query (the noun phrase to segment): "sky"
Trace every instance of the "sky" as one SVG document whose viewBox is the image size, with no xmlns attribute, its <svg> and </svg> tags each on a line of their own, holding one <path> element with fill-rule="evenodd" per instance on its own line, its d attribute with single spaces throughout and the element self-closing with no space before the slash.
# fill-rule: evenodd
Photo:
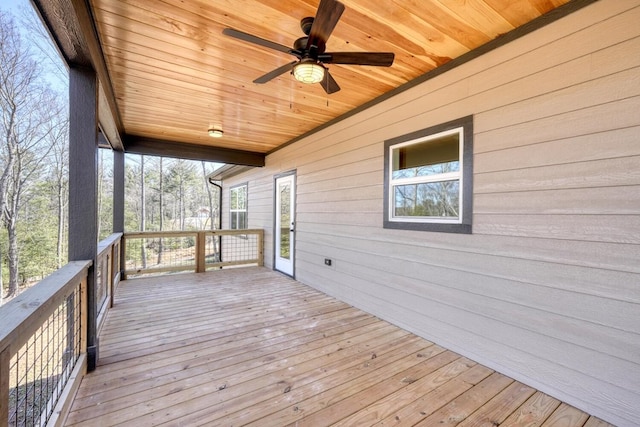
<svg viewBox="0 0 640 427">
<path fill-rule="evenodd" d="M 38 61 L 44 66 L 45 70 L 44 77 L 53 89 L 61 93 L 68 91 L 68 83 L 65 75 L 63 78 L 59 74 L 59 69 L 61 68 L 62 60 L 58 58 L 57 52 L 51 46 L 51 54 L 49 58 L 36 48 L 32 49 L 33 54 L 37 57 Z M 0 10 L 6 11 L 10 12 L 19 28 L 23 30 L 21 23 L 27 13 L 35 16 L 35 12 L 29 0 L 2 0 L 0 4 Z M 22 31 L 22 36 L 24 42 L 29 44 L 33 43 L 31 39 L 28 35 L 26 31 Z M 52 58 L 59 62 L 57 68 L 53 63 Z"/>
<path fill-rule="evenodd" d="M 3 0 L 1 8 L 5 10 L 7 10 L 11 11 L 14 15 L 18 13 L 18 7 L 19 5 L 23 6 L 27 6 L 31 7 L 28 0 Z"/>
</svg>

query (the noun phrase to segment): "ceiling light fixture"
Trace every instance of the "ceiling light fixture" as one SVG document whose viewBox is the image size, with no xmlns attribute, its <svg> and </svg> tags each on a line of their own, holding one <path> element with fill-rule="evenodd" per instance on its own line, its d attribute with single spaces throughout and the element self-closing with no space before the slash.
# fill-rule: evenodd
<svg viewBox="0 0 640 427">
<path fill-rule="evenodd" d="M 302 60 L 293 67 L 293 74 L 296 79 L 301 82 L 307 84 L 311 84 L 320 82 L 323 80 L 325 72 L 325 68 L 321 65 L 312 59 L 308 58 Z"/>
<path fill-rule="evenodd" d="M 208 128 L 208 135 L 211 137 L 217 138 L 221 138 L 222 137 L 224 133 L 222 129 L 218 127 Z"/>
</svg>

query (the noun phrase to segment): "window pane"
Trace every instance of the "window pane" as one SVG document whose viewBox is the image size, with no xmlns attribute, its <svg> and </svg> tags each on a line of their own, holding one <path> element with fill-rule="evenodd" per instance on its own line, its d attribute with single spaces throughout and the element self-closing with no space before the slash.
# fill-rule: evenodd
<svg viewBox="0 0 640 427">
<path fill-rule="evenodd" d="M 242 186 L 237 189 L 237 194 L 238 192 L 237 199 L 237 209 L 241 210 L 245 210 L 246 208 L 246 204 L 247 188 L 246 186 Z"/>
<path fill-rule="evenodd" d="M 434 175 L 459 171 L 459 132 L 429 141 L 405 146 L 394 149 L 392 155 L 393 168 L 392 175 L 392 179 L 408 178 Z"/>
<path fill-rule="evenodd" d="M 394 186 L 394 217 L 434 217 L 457 218 L 459 215 L 459 180 Z"/>
<path fill-rule="evenodd" d="M 230 223 L 231 229 L 247 229 L 247 194 L 248 190 L 247 185 L 242 185 L 230 189 Z"/>
<path fill-rule="evenodd" d="M 230 205 L 230 209 L 238 209 L 238 193 L 237 188 L 232 188 L 231 191 L 230 195 L 231 195 Z"/>
</svg>

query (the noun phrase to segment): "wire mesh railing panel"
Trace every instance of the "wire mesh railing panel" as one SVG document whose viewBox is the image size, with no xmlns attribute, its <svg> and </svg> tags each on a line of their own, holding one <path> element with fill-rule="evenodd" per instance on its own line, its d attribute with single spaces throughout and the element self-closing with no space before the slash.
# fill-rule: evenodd
<svg viewBox="0 0 640 427">
<path fill-rule="evenodd" d="M 205 240 L 205 248 L 204 252 L 205 262 L 207 266 L 210 264 L 217 263 L 221 262 L 221 236 L 217 235 L 206 235 Z"/>
<path fill-rule="evenodd" d="M 36 426 L 45 425 L 53 413 L 54 408 L 64 389 L 79 358 L 81 341 L 81 305 L 80 284 L 51 314 L 10 360 L 9 375 L 8 426 Z"/>
<path fill-rule="evenodd" d="M 169 235 L 165 236 L 142 237 L 138 235 L 126 236 L 125 243 L 125 268 L 128 275 L 132 275 L 163 272 L 195 270 L 196 264 L 196 233 L 188 235 L 174 236 Z"/>
<path fill-rule="evenodd" d="M 262 263 L 262 230 L 246 230 L 241 234 L 222 231 L 218 231 L 207 236 L 206 261 L 206 267 L 210 268 L 241 265 L 254 265 Z"/>
<path fill-rule="evenodd" d="M 235 236 L 222 236 L 222 254 L 223 252 L 222 261 L 225 262 L 232 262 L 254 260 L 257 258 L 257 236 L 253 235 L 241 235 Z"/>
<path fill-rule="evenodd" d="M 263 265 L 263 230 L 257 229 L 248 229 L 244 230 L 219 230 L 184 232 L 147 232 L 125 233 L 123 241 L 125 267 L 124 272 L 126 277 L 142 275 L 189 271 L 202 272 L 209 268 L 217 268 L 244 265 Z"/>
<path fill-rule="evenodd" d="M 99 312 L 106 301 L 108 295 L 109 277 L 109 267 L 110 257 L 108 252 L 106 252 L 99 256 L 97 261 L 96 280 L 96 299 L 97 303 L 98 311 Z"/>
</svg>

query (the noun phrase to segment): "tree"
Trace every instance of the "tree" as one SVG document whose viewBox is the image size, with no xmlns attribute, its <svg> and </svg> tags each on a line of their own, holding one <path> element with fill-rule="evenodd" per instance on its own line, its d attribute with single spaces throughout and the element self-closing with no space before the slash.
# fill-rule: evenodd
<svg viewBox="0 0 640 427">
<path fill-rule="evenodd" d="M 211 185 L 208 181 L 209 172 L 206 167 L 206 162 L 201 161 L 202 170 L 204 187 L 208 197 L 209 207 L 209 214 L 208 223 L 210 229 L 214 231 L 217 227 L 216 221 L 217 215 L 217 201 L 214 201 Z"/>
<path fill-rule="evenodd" d="M 145 188 L 145 180 L 144 155 L 141 155 L 140 158 L 140 231 L 144 232 L 146 229 L 146 211 Z M 146 246 L 144 243 L 141 247 L 141 252 L 142 264 L 143 268 L 146 268 Z"/>
<path fill-rule="evenodd" d="M 56 232 L 56 268 L 61 268 L 66 257 L 65 239 L 66 221 L 65 221 L 68 203 L 68 119 L 65 115 L 64 122 L 58 127 L 58 131 L 50 135 L 50 143 L 52 147 L 49 163 L 51 170 L 51 176 L 50 181 L 52 185 L 52 192 L 55 196 L 55 212 L 57 217 Z"/>
<path fill-rule="evenodd" d="M 199 203 L 197 199 L 193 197 L 187 201 L 187 189 L 192 189 L 196 186 L 197 180 L 195 172 L 195 167 L 194 163 L 187 160 L 177 159 L 172 162 L 172 167 L 168 173 L 167 185 L 166 186 L 168 191 L 173 194 L 175 202 L 174 209 L 175 214 L 174 219 L 178 218 L 177 229 L 185 230 L 187 207 L 193 213 L 197 210 L 197 206 L 194 207 L 193 203 Z"/>
<path fill-rule="evenodd" d="M 112 152 L 108 149 L 99 149 L 98 176 L 98 193 L 97 197 L 98 209 L 98 240 L 102 240 L 112 234 L 113 230 L 113 171 Z"/>
<path fill-rule="evenodd" d="M 57 124 L 55 117 L 63 113 L 52 91 L 42 83 L 41 69 L 37 61 L 33 59 L 28 50 L 23 44 L 19 33 L 12 18 L 7 14 L 0 11 L 0 105 L 2 112 L 2 121 L 0 125 L 0 134 L 3 140 L 0 155 L 0 165 L 4 169 L 0 178 L 0 217 L 8 235 L 9 286 L 7 296 L 14 296 L 18 290 L 18 271 L 19 253 L 17 229 L 19 211 L 28 186 L 52 147 L 42 143 L 50 133 L 55 132 Z"/>
<path fill-rule="evenodd" d="M 164 227 L 164 184 L 163 157 L 159 157 L 159 161 L 158 184 L 157 192 L 158 190 L 159 216 L 159 231 L 163 231 Z M 157 264 L 162 264 L 163 246 L 163 239 L 159 237 L 158 248 L 158 253 Z"/>
</svg>

